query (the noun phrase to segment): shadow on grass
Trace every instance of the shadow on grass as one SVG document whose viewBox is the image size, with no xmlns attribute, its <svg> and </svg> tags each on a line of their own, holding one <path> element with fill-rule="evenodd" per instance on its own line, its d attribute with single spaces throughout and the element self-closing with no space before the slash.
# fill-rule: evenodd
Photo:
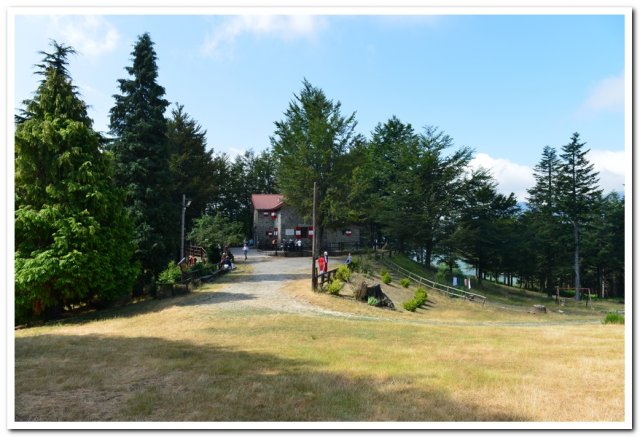
<svg viewBox="0 0 640 437">
<path fill-rule="evenodd" d="M 400 375 L 383 379 L 365 376 L 348 376 L 323 370 L 322 364 L 311 359 L 292 359 L 271 354 L 240 351 L 210 345 L 200 346 L 185 342 L 146 337 L 111 337 L 95 335 L 78 336 L 40 335 L 15 339 L 15 418 L 16 422 L 63 421 L 97 422 L 139 421 L 198 422 L 243 421 L 251 422 L 366 421 L 380 422 L 393 421 L 427 422 L 450 421 L 525 421 L 529 419 L 512 412 L 487 411 L 482 406 L 466 404 L 455 399 L 446 391 L 421 385 L 410 375 Z M 316 355 L 323 355 L 323 350 L 317 350 Z"/>
</svg>

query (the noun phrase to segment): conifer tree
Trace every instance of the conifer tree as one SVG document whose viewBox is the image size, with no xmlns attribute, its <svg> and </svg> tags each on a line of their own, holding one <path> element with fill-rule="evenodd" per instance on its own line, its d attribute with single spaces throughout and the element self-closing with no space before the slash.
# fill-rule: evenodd
<svg viewBox="0 0 640 437">
<path fill-rule="evenodd" d="M 137 271 L 136 265 L 129 262 L 134 249 L 131 243 L 133 229 L 122 203 L 123 195 L 114 185 L 112 156 L 99 149 L 100 137 L 92 128 L 92 122 L 67 70 L 68 56 L 75 53 L 73 49 L 53 41 L 51 53 L 41 52 L 44 56 L 42 64 L 37 65 L 37 73 L 43 77 L 33 98 L 23 102 L 25 107 L 16 119 L 15 230 L 16 245 L 15 262 L 16 321 L 20 322 L 35 316 L 57 314 L 67 306 L 110 302 L 129 293 Z"/>
<path fill-rule="evenodd" d="M 133 65 L 125 68 L 131 78 L 118 80 L 121 94 L 114 95 L 115 104 L 110 113 L 110 129 L 115 138 L 111 146 L 116 160 L 116 177 L 127 193 L 126 205 L 134 219 L 136 232 L 134 241 L 137 249 L 134 259 L 141 261 L 143 269 L 142 283 L 138 283 L 138 292 L 142 284 L 149 284 L 153 276 L 163 269 L 174 254 L 173 249 L 179 238 L 181 205 L 171 201 L 171 182 L 169 167 L 169 151 L 167 145 L 167 123 L 164 114 L 169 102 L 163 98 L 166 90 L 157 83 L 158 73 L 155 51 L 149 34 L 145 33 L 137 40 L 132 53 Z"/>
<path fill-rule="evenodd" d="M 593 208 L 602 191 L 598 189 L 598 173 L 593 170 L 594 165 L 587 161 L 586 155 L 590 150 L 584 149 L 585 143 L 580 142 L 579 133 L 574 133 L 569 143 L 562 147 L 563 152 L 560 156 L 562 160 L 558 182 L 558 209 L 563 218 L 571 225 L 573 232 L 574 271 L 575 277 L 576 300 L 580 300 L 581 292 L 580 249 L 581 231 L 589 219 Z"/>
<path fill-rule="evenodd" d="M 168 120 L 167 133 L 169 152 L 169 168 L 171 175 L 173 205 L 181 204 L 183 193 L 192 202 L 185 213 L 185 229 L 190 229 L 194 218 L 198 217 L 206 213 L 209 206 L 216 203 L 226 188 L 226 168 L 220 168 L 215 159 L 213 150 L 207 148 L 206 131 L 184 111 L 184 106 L 177 104 L 172 111 L 172 117 Z"/>
<path fill-rule="evenodd" d="M 560 161 L 554 148 L 545 145 L 540 162 L 534 168 L 535 186 L 528 190 L 528 202 L 532 219 L 529 225 L 533 227 L 536 244 L 537 264 L 539 269 L 540 285 L 551 296 L 555 282 L 555 276 L 556 266 L 560 261 L 562 250 L 562 233 L 558 212 L 558 183 L 560 168 Z"/>
</svg>

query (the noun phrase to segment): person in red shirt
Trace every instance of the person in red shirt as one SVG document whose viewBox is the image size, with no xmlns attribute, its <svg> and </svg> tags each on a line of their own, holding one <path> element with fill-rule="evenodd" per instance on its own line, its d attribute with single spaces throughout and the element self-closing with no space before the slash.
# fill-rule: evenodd
<svg viewBox="0 0 640 437">
<path fill-rule="evenodd" d="M 325 273 L 326 266 L 325 262 L 325 258 L 322 256 L 321 255 L 318 259 L 318 266 L 319 274 L 321 274 Z"/>
</svg>

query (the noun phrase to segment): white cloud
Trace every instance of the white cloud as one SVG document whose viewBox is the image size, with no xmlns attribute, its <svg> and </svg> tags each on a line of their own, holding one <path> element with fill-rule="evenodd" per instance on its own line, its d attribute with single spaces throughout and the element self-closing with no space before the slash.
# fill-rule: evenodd
<svg viewBox="0 0 640 437">
<path fill-rule="evenodd" d="M 320 16 L 308 15 L 242 15 L 228 18 L 215 28 L 212 34 L 208 35 L 202 48 L 204 53 L 209 55 L 219 54 L 223 47 L 229 48 L 242 34 L 251 34 L 255 36 L 269 36 L 288 41 L 299 39 L 314 39 L 317 35 L 326 25 L 326 19 Z"/>
<path fill-rule="evenodd" d="M 470 169 L 484 168 L 490 171 L 498 185 L 497 191 L 508 196 L 512 191 L 519 201 L 526 201 L 527 191 L 535 185 L 535 179 L 533 175 L 533 169 L 525 165 L 518 164 L 502 158 L 494 158 L 485 153 L 478 153 L 469 164 Z M 591 149 L 585 158 L 594 165 L 594 171 L 599 172 L 599 186 L 605 195 L 612 191 L 623 192 L 625 180 L 625 168 L 627 164 L 627 158 L 624 151 L 597 150 Z"/>
<path fill-rule="evenodd" d="M 625 169 L 628 161 L 624 151 L 595 150 L 593 149 L 585 156 L 589 162 L 593 163 L 595 171 L 599 172 L 600 186 L 605 195 L 611 191 L 624 192 L 625 174 Z"/>
<path fill-rule="evenodd" d="M 88 16 L 52 16 L 49 25 L 48 33 L 52 38 L 71 46 L 83 56 L 96 57 L 112 51 L 116 48 L 120 39 L 120 35 L 115 26 L 103 17 L 86 15 Z"/>
<path fill-rule="evenodd" d="M 578 115 L 590 115 L 606 111 L 623 111 L 625 95 L 624 90 L 624 74 L 603 79 L 590 89 L 587 97 L 578 110 Z"/>
<path fill-rule="evenodd" d="M 475 169 L 481 167 L 490 171 L 498 185 L 497 191 L 505 195 L 509 195 L 512 191 L 519 201 L 526 201 L 527 190 L 535 185 L 535 180 L 533 176 L 533 172 L 530 167 L 512 162 L 508 160 L 500 158 L 494 158 L 485 153 L 478 153 L 470 163 L 470 168 Z"/>
</svg>

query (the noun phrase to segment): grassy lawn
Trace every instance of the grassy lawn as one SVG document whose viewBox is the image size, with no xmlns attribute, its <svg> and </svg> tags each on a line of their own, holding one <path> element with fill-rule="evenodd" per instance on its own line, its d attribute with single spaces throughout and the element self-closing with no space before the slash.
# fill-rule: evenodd
<svg viewBox="0 0 640 437">
<path fill-rule="evenodd" d="M 597 323 L 553 324 L 559 315 L 508 314 L 474 304 L 430 296 L 431 305 L 414 313 L 373 308 L 343 296 L 338 298 L 309 291 L 307 280 L 294 281 L 286 292 L 325 308 L 352 313 L 354 317 L 284 314 L 258 309 L 218 311 L 213 296 L 233 290 L 222 284 L 210 285 L 186 296 L 138 304 L 135 310 L 113 311 L 106 317 L 15 331 L 15 408 L 17 421 L 253 421 L 414 421 L 418 422 L 463 421 L 616 422 L 624 420 L 624 326 Z"/>
</svg>

